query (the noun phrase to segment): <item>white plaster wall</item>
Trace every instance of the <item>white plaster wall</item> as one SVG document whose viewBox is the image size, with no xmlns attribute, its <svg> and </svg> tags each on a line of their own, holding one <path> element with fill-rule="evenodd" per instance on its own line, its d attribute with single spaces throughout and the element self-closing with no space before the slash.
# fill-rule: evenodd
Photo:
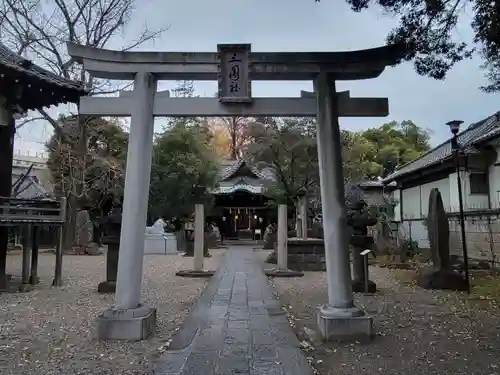
<svg viewBox="0 0 500 375">
<path fill-rule="evenodd" d="M 416 241 L 420 248 L 429 248 L 427 228 L 424 223 L 428 212 L 428 204 L 430 192 L 434 188 L 438 188 L 441 193 L 445 210 L 450 206 L 450 180 L 446 178 L 439 180 L 435 181 L 415 187 L 405 189 L 401 191 L 403 209 L 403 222 L 401 228 L 403 237 L 409 240 Z M 411 220 L 404 220 L 405 219 L 413 219 Z"/>
<path fill-rule="evenodd" d="M 394 221 L 399 222 L 401 222 L 401 191 L 399 188 L 392 193 L 392 196 L 397 203 L 395 206 L 394 211 Z"/>
<path fill-rule="evenodd" d="M 401 190 L 401 203 L 403 207 L 402 212 L 402 220 L 409 219 L 415 219 L 420 218 L 421 214 L 420 189 L 419 186 L 411 188 Z"/>
<path fill-rule="evenodd" d="M 450 180 L 446 178 L 425 184 L 407 189 L 402 190 L 403 219 L 417 219 L 426 218 L 428 211 L 428 202 L 430 191 L 434 188 L 438 188 L 441 193 L 445 210 L 450 206 Z"/>
<path fill-rule="evenodd" d="M 438 188 L 441 194 L 442 199 L 445 210 L 448 210 L 450 206 L 450 182 L 449 178 L 445 178 L 440 180 L 434 181 L 430 183 L 424 184 L 420 186 L 420 196 L 422 209 L 421 213 L 422 213 L 421 217 L 427 217 L 428 213 L 429 196 L 432 189 Z"/>
<path fill-rule="evenodd" d="M 425 221 L 423 220 L 412 220 L 410 221 L 403 221 L 402 226 L 401 224 L 400 230 L 402 237 L 408 240 L 416 241 L 419 248 L 429 248 L 429 245 L 427 227 L 424 225 Z"/>
<path fill-rule="evenodd" d="M 470 185 L 469 172 L 465 171 L 461 171 L 460 176 L 462 184 L 463 200 L 464 210 L 468 210 L 489 209 L 488 194 L 470 194 Z M 450 207 L 451 211 L 458 212 L 459 210 L 458 184 L 457 177 L 457 172 L 450 174 L 449 178 L 450 182 Z M 491 181 L 491 174 L 490 179 Z M 491 182 L 490 187 L 491 189 Z"/>
<path fill-rule="evenodd" d="M 490 202 L 491 208 L 500 208 L 500 165 L 496 166 L 497 165 L 492 165 L 489 169 L 490 196 Z M 494 164 L 500 164 L 500 146 L 495 146 L 495 150 L 497 154 L 497 158 Z"/>
</svg>

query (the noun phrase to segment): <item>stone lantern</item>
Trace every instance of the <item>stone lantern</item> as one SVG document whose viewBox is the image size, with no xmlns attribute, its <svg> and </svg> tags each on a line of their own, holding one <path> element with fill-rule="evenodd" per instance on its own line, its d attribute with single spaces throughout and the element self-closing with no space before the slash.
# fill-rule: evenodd
<svg viewBox="0 0 500 375">
<path fill-rule="evenodd" d="M 369 205 L 361 198 L 346 202 L 347 216 L 347 224 L 351 230 L 350 244 L 352 248 L 353 259 L 352 264 L 352 277 L 353 275 L 352 286 L 354 292 L 365 292 L 374 293 L 376 290 L 376 284 L 372 281 L 368 280 L 367 285 L 365 280 L 369 277 L 366 273 L 363 257 L 360 253 L 366 249 L 373 249 L 374 242 L 372 236 L 368 236 L 368 227 L 377 224 L 377 218 L 366 209 Z M 368 284 L 368 291 L 364 290 Z"/>
<path fill-rule="evenodd" d="M 103 219 L 104 230 L 105 234 L 102 241 L 108 248 L 106 258 L 106 281 L 102 282 L 98 285 L 98 293 L 115 293 L 116 289 L 117 272 L 118 266 L 119 253 L 121 229 L 122 217 L 122 208 L 117 206 L 110 214 L 110 215 Z"/>
</svg>

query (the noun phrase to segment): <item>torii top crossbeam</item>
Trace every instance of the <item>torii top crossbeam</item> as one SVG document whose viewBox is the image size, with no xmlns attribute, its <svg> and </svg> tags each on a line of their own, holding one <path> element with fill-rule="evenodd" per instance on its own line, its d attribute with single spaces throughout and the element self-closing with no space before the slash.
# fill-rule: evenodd
<svg viewBox="0 0 500 375">
<path fill-rule="evenodd" d="M 250 45 L 219 45 L 227 48 L 244 46 L 248 52 L 249 80 L 311 80 L 320 72 L 332 74 L 336 80 L 354 80 L 374 78 L 380 75 L 387 65 L 394 65 L 401 55 L 403 49 L 401 45 L 391 45 L 370 49 L 356 51 L 340 52 L 250 52 Z M 128 80 L 132 79 L 137 72 L 146 72 L 154 74 L 159 80 L 217 80 L 221 62 L 221 52 L 130 52 L 99 49 L 76 44 L 68 43 L 68 54 L 77 61 L 84 64 L 86 70 L 95 77 Z"/>
</svg>

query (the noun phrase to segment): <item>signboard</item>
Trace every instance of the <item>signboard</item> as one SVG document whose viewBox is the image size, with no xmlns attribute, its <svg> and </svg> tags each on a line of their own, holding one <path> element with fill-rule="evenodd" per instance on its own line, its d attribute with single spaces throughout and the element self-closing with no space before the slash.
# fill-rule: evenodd
<svg viewBox="0 0 500 375">
<path fill-rule="evenodd" d="M 218 69 L 218 98 L 221 103 L 249 103 L 252 101 L 251 94 L 251 83 L 249 75 L 249 56 L 251 48 L 251 44 L 218 44 L 218 51 L 219 58 Z"/>
</svg>

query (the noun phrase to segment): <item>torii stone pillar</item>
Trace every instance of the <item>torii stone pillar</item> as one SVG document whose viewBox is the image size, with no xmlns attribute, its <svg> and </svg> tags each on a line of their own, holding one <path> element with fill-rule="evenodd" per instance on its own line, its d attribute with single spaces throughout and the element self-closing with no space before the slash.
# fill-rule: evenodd
<svg viewBox="0 0 500 375">
<path fill-rule="evenodd" d="M 372 319 L 354 305 L 353 301 L 348 243 L 348 234 L 346 218 L 341 149 L 340 144 L 341 140 L 338 116 L 337 94 L 333 77 L 321 72 L 314 81 L 317 98 L 317 135 L 322 205 L 323 224 L 328 288 L 328 303 L 319 307 L 317 311 L 317 323 L 324 340 L 334 340 L 351 339 L 358 336 L 363 337 L 373 336 Z"/>
<path fill-rule="evenodd" d="M 195 271 L 203 271 L 204 265 L 204 242 L 205 238 L 204 205 L 203 203 L 195 204 L 195 220 L 194 243 L 194 259 L 193 259 Z"/>
<path fill-rule="evenodd" d="M 266 275 L 272 277 L 299 277 L 304 275 L 303 272 L 288 269 L 288 208 L 286 204 L 278 204 L 278 225 L 276 246 L 277 268 L 265 271 Z"/>
<path fill-rule="evenodd" d="M 300 236 L 298 232 L 296 237 L 300 237 L 303 239 L 307 239 L 308 237 L 308 218 L 307 214 L 308 208 L 308 203 L 307 196 L 301 196 L 298 201 L 298 215 L 300 218 Z"/>
<path fill-rule="evenodd" d="M 288 227 L 288 223 L 287 221 L 288 217 L 287 213 L 287 205 L 283 204 L 278 204 L 278 222 L 277 245 L 277 249 L 276 253 L 277 257 L 277 271 L 288 271 L 288 256 L 287 247 Z"/>
<path fill-rule="evenodd" d="M 146 338 L 154 331 L 156 324 L 156 309 L 141 304 L 140 296 L 143 266 L 144 242 L 148 202 L 148 194 L 150 183 L 154 127 L 153 110 L 154 100 L 157 84 L 156 78 L 150 73 L 141 72 L 135 75 L 134 86 L 134 99 L 131 111 L 131 121 L 127 156 L 123 210 L 115 301 L 115 308 L 107 310 L 98 318 L 98 338 L 106 340 L 124 339 L 129 340 L 142 340 Z"/>
</svg>

